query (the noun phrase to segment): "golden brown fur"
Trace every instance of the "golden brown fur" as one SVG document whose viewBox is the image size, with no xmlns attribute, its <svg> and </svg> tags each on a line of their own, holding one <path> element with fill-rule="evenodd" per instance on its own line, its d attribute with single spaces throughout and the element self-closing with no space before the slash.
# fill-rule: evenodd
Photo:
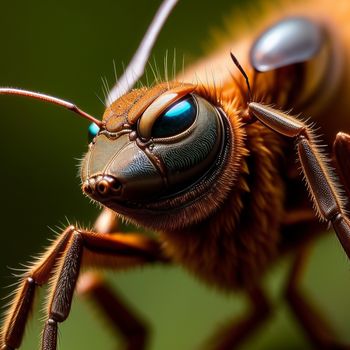
<svg viewBox="0 0 350 350">
<path fill-rule="evenodd" d="M 305 16 L 316 20 L 325 23 L 331 33 L 331 41 L 336 47 L 336 54 L 340 56 L 340 61 L 334 68 L 340 70 L 341 81 L 334 91 L 334 97 L 322 111 L 314 112 L 314 108 L 322 101 L 314 101 L 313 105 L 301 110 L 296 110 L 297 113 L 302 112 L 305 117 L 311 117 L 317 121 L 323 129 L 323 133 L 328 142 L 332 141 L 336 133 L 340 130 L 350 130 L 350 120 L 349 116 L 350 102 L 348 95 L 350 88 L 350 69 L 348 63 L 350 59 L 350 2 L 346 0 L 333 1 L 329 0 L 321 0 L 295 1 L 282 0 L 273 2 L 260 1 L 260 4 L 246 4 L 239 12 L 236 8 L 233 13 L 225 18 L 226 30 L 215 30 L 214 40 L 206 44 L 207 54 L 205 58 L 199 60 L 185 70 L 185 74 L 180 74 L 178 78 L 186 82 L 199 81 L 211 86 L 215 83 L 216 87 L 224 86 L 231 78 L 231 74 L 240 75 L 233 65 L 229 53 L 232 52 L 236 55 L 244 69 L 250 72 L 249 51 L 252 44 L 262 31 L 277 21 L 289 16 Z M 283 104 L 279 105 L 278 101 L 274 100 L 273 103 L 278 107 L 283 107 Z M 336 118 L 336 123 L 328 122 L 332 118 Z"/>
<path fill-rule="evenodd" d="M 332 1 L 310 1 L 307 5 L 303 2 L 297 5 L 285 3 L 274 12 L 269 8 L 269 17 L 255 22 L 255 28 L 250 27 L 245 30 L 235 30 L 236 37 L 226 41 L 221 48 L 188 69 L 179 78 L 186 82 L 199 82 L 198 93 L 223 108 L 233 125 L 241 125 L 237 131 L 240 135 L 242 158 L 239 163 L 239 177 L 219 211 L 209 217 L 201 224 L 192 226 L 183 230 L 162 232 L 161 236 L 165 243 L 165 248 L 173 258 L 207 283 L 225 289 L 248 287 L 256 283 L 262 273 L 279 253 L 284 210 L 285 185 L 282 180 L 283 174 L 281 154 L 290 152 L 290 147 L 286 145 L 287 141 L 270 131 L 258 122 L 251 125 L 242 125 L 246 103 L 246 85 L 230 58 L 229 51 L 237 55 L 250 77 L 253 87 L 255 101 L 274 104 L 281 108 L 287 108 L 290 103 L 289 95 L 293 88 L 293 77 L 288 75 L 282 82 L 273 74 L 263 74 L 256 78 L 248 62 L 248 52 L 253 39 L 262 29 L 286 16 L 298 14 L 325 21 L 336 38 L 345 49 L 336 53 L 340 55 L 344 54 L 346 62 L 350 51 L 350 2 L 342 0 L 335 5 Z M 350 130 L 350 116 L 345 116 L 349 110 L 349 99 L 345 96 L 350 90 L 350 77 L 347 68 L 343 67 L 344 71 L 336 93 L 336 107 L 333 100 L 326 109 L 312 116 L 321 123 L 331 124 L 328 118 L 342 118 L 342 121 L 333 124 L 326 131 L 326 140 L 331 140 L 338 129 Z M 237 88 L 236 80 L 243 87 L 243 91 Z M 315 110 L 310 104 L 308 112 Z M 305 201 L 301 198 L 300 206 Z M 305 188 L 305 199 L 308 192 Z"/>
<path fill-rule="evenodd" d="M 169 254 L 176 260 L 209 284 L 228 290 L 239 287 L 247 287 L 255 283 L 261 274 L 276 255 L 278 246 L 280 222 L 283 212 L 283 185 L 276 166 L 279 155 L 279 139 L 267 129 L 256 123 L 246 128 L 249 156 L 244 159 L 241 164 L 239 179 L 230 192 L 228 198 L 217 212 L 200 224 L 175 232 L 163 232 L 161 235 L 165 242 L 165 247 Z M 251 164 L 247 164 L 248 158 Z"/>
<path fill-rule="evenodd" d="M 306 4 L 302 2 L 295 4 L 285 1 L 276 8 L 266 5 L 268 17 L 261 19 L 255 14 L 254 26 L 242 26 L 230 31 L 235 34 L 222 43 L 221 47 L 207 58 L 190 67 L 174 82 L 159 84 L 149 89 L 143 88 L 134 90 L 113 103 L 106 111 L 103 118 L 103 127 L 112 134 L 128 129 L 155 99 L 169 89 L 182 86 L 186 83 L 195 83 L 194 93 L 200 95 L 224 112 L 228 119 L 230 136 L 229 153 L 213 184 L 199 190 L 191 188 L 185 195 L 154 203 L 143 212 L 141 206 L 134 210 L 142 213 L 138 217 L 130 208 L 120 209 L 120 214 L 158 232 L 162 248 L 154 240 L 148 248 L 148 239 L 137 235 L 120 235 L 120 240 L 134 248 L 140 244 L 147 252 L 155 250 L 154 259 L 167 263 L 169 257 L 209 285 L 226 291 L 254 289 L 269 266 L 284 253 L 286 241 L 283 237 L 286 211 L 305 206 L 307 191 L 300 178 L 295 179 L 296 165 L 291 157 L 292 142 L 272 131 L 258 121 L 251 120 L 247 109 L 248 95 L 245 81 L 231 60 L 230 51 L 236 55 L 247 72 L 251 82 L 254 101 L 275 105 L 283 110 L 299 101 L 305 89 L 295 92 L 299 78 L 291 67 L 282 71 L 256 75 L 249 63 L 248 54 L 254 38 L 268 25 L 287 16 L 296 15 L 308 16 L 327 25 L 338 60 L 335 68 L 341 70 L 337 86 L 321 110 L 317 97 L 304 108 L 321 124 L 329 142 L 337 130 L 350 130 L 350 100 L 347 96 L 350 90 L 350 76 L 348 67 L 337 63 L 347 62 L 350 55 L 350 0 L 331 1 L 327 0 L 311 0 Z M 19 322 L 24 324 L 32 306 L 26 307 L 27 298 L 32 302 L 30 288 L 46 283 L 51 277 L 48 316 L 56 316 L 51 310 L 59 281 L 66 262 L 68 248 L 73 241 L 70 237 L 71 232 L 82 240 L 82 232 L 95 242 L 92 251 L 84 254 L 83 264 L 115 268 L 132 267 L 146 263 L 143 258 L 116 257 L 98 250 L 98 242 L 103 235 L 95 235 L 92 239 L 89 232 L 77 231 L 72 227 L 58 239 L 38 261 L 28 268 L 30 279 L 23 279 L 8 310 L 0 337 L 0 344 L 8 348 L 12 340 L 18 348 L 24 332 L 16 329 Z M 317 159 L 323 161 L 311 131 L 307 130 L 306 134 Z M 338 193 L 336 184 L 326 167 L 320 164 L 331 189 Z M 288 196 L 296 187 L 296 204 L 291 203 Z M 172 206 L 173 211 L 168 213 L 164 204 Z M 302 216 L 315 223 L 317 217 L 311 218 L 307 215 Z M 76 281 L 68 280 L 70 290 Z M 304 228 L 298 234 L 306 234 L 308 230 Z M 163 209 L 159 215 L 155 209 Z M 246 12 L 241 16 L 248 16 Z M 318 235 L 319 227 L 315 231 Z"/>
</svg>

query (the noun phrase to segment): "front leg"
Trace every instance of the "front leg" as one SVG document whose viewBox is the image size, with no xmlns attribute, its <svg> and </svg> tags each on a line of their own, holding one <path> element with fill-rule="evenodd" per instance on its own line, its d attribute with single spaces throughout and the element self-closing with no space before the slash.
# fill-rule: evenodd
<svg viewBox="0 0 350 350">
<path fill-rule="evenodd" d="M 126 350 L 139 350 L 146 349 L 148 345 L 149 335 L 149 323 L 119 294 L 115 288 L 110 285 L 100 271 L 93 269 L 80 274 L 76 288 L 76 294 L 83 297 L 99 314 L 112 329 L 115 336 L 122 339 Z M 120 225 L 116 213 L 106 208 L 104 208 L 95 222 L 94 227 L 94 231 L 104 234 L 111 234 L 118 231 Z"/>
<path fill-rule="evenodd" d="M 350 259 L 350 221 L 345 213 L 344 206 L 340 191 L 337 185 L 337 180 L 336 175 L 332 173 L 323 155 L 318 148 L 311 128 L 305 123 L 285 113 L 259 103 L 251 102 L 248 106 L 250 113 L 254 115 L 258 120 L 273 130 L 285 136 L 296 139 L 297 150 L 304 176 L 312 199 L 316 210 L 320 218 L 331 222 L 344 249 Z"/>
<path fill-rule="evenodd" d="M 95 271 L 87 271 L 79 279 L 77 283 L 76 292 L 79 296 L 84 296 L 84 298 L 89 300 L 105 321 L 111 328 L 114 334 L 123 340 L 123 346 L 120 348 L 127 350 L 143 350 L 148 348 L 150 329 L 148 322 L 122 297 L 100 274 Z"/>
<path fill-rule="evenodd" d="M 209 344 L 203 348 L 210 350 L 230 350 L 235 349 L 251 338 L 257 330 L 261 327 L 271 314 L 272 310 L 272 307 L 268 298 L 262 287 L 258 285 L 246 291 L 250 308 L 249 312 L 240 319 L 236 319 L 220 327 L 216 333 L 209 339 Z"/>
<path fill-rule="evenodd" d="M 29 270 L 25 275 L 14 297 L 12 305 L 7 314 L 1 332 L 0 346 L 2 350 L 11 350 L 16 349 L 20 346 L 28 316 L 32 307 L 36 287 L 47 283 L 51 277 L 50 287 L 51 293 L 48 306 L 48 316 L 43 335 L 42 349 L 49 350 L 56 349 L 57 333 L 57 324 L 65 320 L 69 313 L 72 299 L 81 264 L 88 266 L 94 265 L 100 267 L 112 268 L 141 266 L 148 263 L 163 262 L 168 260 L 163 255 L 159 243 L 154 240 L 138 234 L 99 234 L 69 226 L 43 255 Z"/>
</svg>

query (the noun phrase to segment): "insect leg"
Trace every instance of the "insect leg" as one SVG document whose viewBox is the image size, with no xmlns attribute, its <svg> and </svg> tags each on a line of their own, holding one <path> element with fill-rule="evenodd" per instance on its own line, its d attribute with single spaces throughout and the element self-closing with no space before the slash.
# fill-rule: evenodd
<svg viewBox="0 0 350 350">
<path fill-rule="evenodd" d="M 307 336 L 314 345 L 316 349 L 349 349 L 349 346 L 339 344 L 335 341 L 336 337 L 334 332 L 330 325 L 316 307 L 305 296 L 300 289 L 301 279 L 303 274 L 304 268 L 309 251 L 309 245 L 308 245 L 301 248 L 295 255 L 285 291 L 285 296 L 287 301 L 297 320 L 304 330 Z"/>
<path fill-rule="evenodd" d="M 115 290 L 111 288 L 101 275 L 95 272 L 87 272 L 82 276 L 80 277 L 77 286 L 77 293 L 87 297 L 98 309 L 110 325 L 125 339 L 126 347 L 129 350 L 141 350 L 146 348 L 148 341 L 149 330 L 148 325 L 126 302 Z"/>
<path fill-rule="evenodd" d="M 336 185 L 335 174 L 332 174 L 322 154 L 318 149 L 311 128 L 305 123 L 285 113 L 259 103 L 252 102 L 248 105 L 251 113 L 261 122 L 273 130 L 285 136 L 295 138 L 298 154 L 300 160 L 303 173 L 316 210 L 320 218 L 331 222 L 344 249 L 350 259 L 350 222 L 345 213 L 340 192 Z"/>
<path fill-rule="evenodd" d="M 348 196 L 350 199 L 350 135 L 342 132 L 339 132 L 337 135 L 333 145 L 333 152 L 335 160 L 336 166 L 337 171 L 343 183 Z"/>
<path fill-rule="evenodd" d="M 83 231 L 79 231 L 73 226 L 69 226 L 28 271 L 24 276 L 16 292 L 12 303 L 6 316 L 1 331 L 0 346 L 1 350 L 10 350 L 17 349 L 21 344 L 27 320 L 33 304 L 35 288 L 46 283 L 53 276 L 54 293 L 51 299 L 55 298 L 50 303 L 50 309 L 57 313 L 58 318 L 64 317 L 69 311 L 71 300 L 80 266 L 79 262 L 81 258 L 82 247 L 90 249 L 91 254 L 83 257 L 86 264 L 93 264 L 97 266 L 111 267 L 116 268 L 121 266 L 125 268 L 152 262 L 166 260 L 161 253 L 159 245 L 156 241 L 140 235 L 132 234 L 117 234 L 111 235 L 99 234 Z M 55 342 L 57 322 L 53 321 L 48 322 L 45 333 L 44 349 L 55 349 Z M 60 262 L 58 270 L 54 267 Z M 60 286 L 57 290 L 58 283 Z"/>
<path fill-rule="evenodd" d="M 51 295 L 49 299 L 48 312 L 48 318 L 45 325 L 43 333 L 42 346 L 42 350 L 55 350 L 57 347 L 57 338 L 58 324 L 64 321 L 69 315 L 72 299 L 80 268 L 83 254 L 84 252 L 84 265 L 89 266 L 93 265 L 97 267 L 111 267 L 115 269 L 135 266 L 153 262 L 168 261 L 162 254 L 158 242 L 143 236 L 134 234 L 98 234 L 91 232 L 74 228 L 70 240 L 62 257 L 56 273 L 53 279 Z"/>
<path fill-rule="evenodd" d="M 44 329 L 42 347 L 43 350 L 56 349 L 58 325 L 58 322 L 64 321 L 68 316 L 74 291 L 80 268 L 83 249 L 83 244 L 82 246 L 83 239 L 81 235 L 74 229 L 73 233 L 69 243 L 68 243 L 66 251 L 62 257 L 62 262 L 59 268 L 59 276 L 54 287 L 54 293 L 50 303 L 50 315 Z"/>
<path fill-rule="evenodd" d="M 6 315 L 1 331 L 0 345 L 2 350 L 9 350 L 18 348 L 21 344 L 27 320 L 33 304 L 35 291 L 36 287 L 47 283 L 52 273 L 52 271 L 58 259 L 64 250 L 69 240 L 72 230 L 69 226 L 58 238 L 47 251 L 30 269 L 24 276 L 16 292 L 12 303 Z"/>
<path fill-rule="evenodd" d="M 102 275 L 95 271 L 87 271 L 80 276 L 78 281 L 76 290 L 78 295 L 85 297 L 90 301 L 91 300 L 93 304 L 107 321 L 116 331 L 117 335 L 121 335 L 124 337 L 128 350 L 140 350 L 146 348 L 149 333 L 147 323 L 120 297 L 116 291 L 109 286 Z M 96 221 L 94 225 L 94 230 L 99 233 L 110 234 L 117 231 L 118 227 L 118 220 L 114 212 L 108 209 L 103 209 Z"/>
<path fill-rule="evenodd" d="M 99 215 L 96 220 L 93 227 L 94 231 L 99 233 L 102 234 L 108 234 L 119 231 L 119 222 L 115 212 L 109 209 L 105 208 L 104 208 Z"/>
<path fill-rule="evenodd" d="M 271 312 L 271 308 L 270 303 L 263 289 L 259 285 L 246 292 L 249 299 L 251 310 L 247 317 L 240 319 L 231 321 L 225 326 L 220 328 L 209 341 L 208 346 L 206 348 L 218 350 L 227 350 L 235 348 L 250 337 L 264 322 L 267 319 Z"/>
</svg>

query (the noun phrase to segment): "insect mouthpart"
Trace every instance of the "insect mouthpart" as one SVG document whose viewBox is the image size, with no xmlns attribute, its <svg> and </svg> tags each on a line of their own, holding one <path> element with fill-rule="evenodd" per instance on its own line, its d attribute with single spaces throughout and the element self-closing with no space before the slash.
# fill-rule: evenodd
<svg viewBox="0 0 350 350">
<path fill-rule="evenodd" d="M 86 180 L 82 187 L 83 191 L 88 195 L 94 198 L 101 200 L 105 198 L 116 197 L 120 196 L 122 188 L 122 183 L 115 178 L 111 176 L 104 176 L 100 175 L 96 176 L 90 178 Z"/>
<path fill-rule="evenodd" d="M 226 193 L 217 191 L 217 184 L 225 177 L 225 184 L 232 180 L 232 169 L 227 165 L 235 153 L 232 144 L 234 137 L 225 113 L 200 95 L 192 92 L 193 87 L 179 85 L 171 90 L 167 90 L 159 95 L 150 103 L 148 98 L 143 98 L 144 90 L 135 90 L 114 103 L 106 111 L 103 118 L 105 125 L 93 138 L 81 167 L 82 188 L 85 194 L 121 215 L 149 227 L 156 229 L 168 225 L 168 213 L 172 214 L 173 227 L 197 220 L 210 211 L 214 211 L 219 202 L 225 197 Z M 158 90 L 165 87 L 159 85 Z M 203 211 L 204 206 L 209 209 Z"/>
</svg>

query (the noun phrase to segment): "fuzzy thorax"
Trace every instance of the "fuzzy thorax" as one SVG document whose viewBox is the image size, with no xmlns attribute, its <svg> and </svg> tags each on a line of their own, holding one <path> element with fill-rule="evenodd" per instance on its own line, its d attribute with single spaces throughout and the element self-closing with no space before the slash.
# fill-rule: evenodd
<svg viewBox="0 0 350 350">
<path fill-rule="evenodd" d="M 214 103 L 219 103 L 230 121 L 232 136 L 234 143 L 231 156 L 226 163 L 227 175 L 216 183 L 216 193 L 226 194 L 216 210 L 207 215 L 196 224 L 176 230 L 164 230 L 161 234 L 166 250 L 174 259 L 210 285 L 226 290 L 248 287 L 255 284 L 265 270 L 275 257 L 278 249 L 280 225 L 283 213 L 284 185 L 281 178 L 280 165 L 282 145 L 281 138 L 258 122 L 251 124 L 243 124 L 241 117 L 244 113 L 246 104 L 245 95 L 237 89 L 236 82 L 231 80 L 231 85 L 219 90 L 202 86 L 197 88 L 197 92 Z M 219 91 L 232 91 L 236 94 L 226 94 Z M 230 181 L 225 182 L 228 176 Z M 204 206 L 203 211 L 207 210 Z"/>
</svg>

